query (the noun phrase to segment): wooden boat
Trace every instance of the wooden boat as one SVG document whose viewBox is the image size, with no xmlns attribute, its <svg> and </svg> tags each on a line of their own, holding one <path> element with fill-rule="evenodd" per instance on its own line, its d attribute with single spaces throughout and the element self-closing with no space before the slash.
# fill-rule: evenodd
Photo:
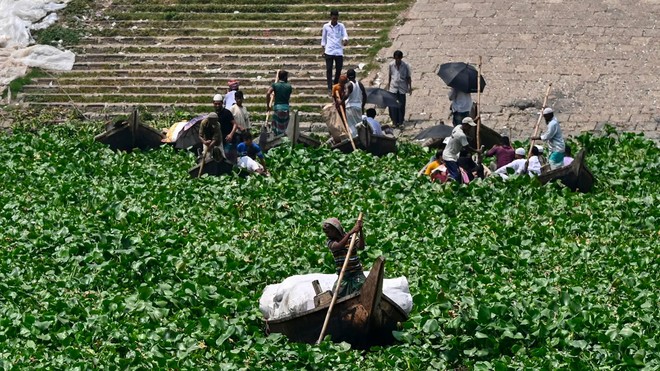
<svg viewBox="0 0 660 371">
<path fill-rule="evenodd" d="M 299 111 L 294 111 L 292 115 L 290 115 L 290 119 L 286 134 L 275 135 L 264 126 L 262 126 L 259 139 L 259 145 L 264 153 L 271 149 L 283 144 L 285 136 L 289 138 L 293 147 L 297 144 L 302 144 L 310 147 L 317 148 L 321 146 L 321 142 L 310 136 L 300 131 L 300 118 Z"/>
<path fill-rule="evenodd" d="M 127 121 L 121 120 L 106 126 L 106 131 L 96 136 L 94 139 L 111 147 L 111 149 L 117 151 L 131 151 L 137 148 L 143 150 L 160 147 L 165 136 L 159 131 L 149 126 L 142 124 L 139 120 L 138 109 L 134 109 Z"/>
<path fill-rule="evenodd" d="M 379 157 L 391 153 L 395 153 L 397 150 L 397 139 L 394 137 L 373 134 L 371 128 L 365 123 L 357 126 L 359 140 L 361 143 L 361 148 L 365 148 L 367 152 Z"/>
<path fill-rule="evenodd" d="M 382 289 L 384 273 L 384 259 L 381 255 L 375 262 L 360 292 L 338 299 L 335 305 L 328 325 L 327 332 L 334 342 L 347 342 L 357 349 L 367 349 L 372 346 L 392 344 L 395 340 L 392 331 L 396 330 L 400 323 L 407 320 L 407 315 L 396 303 L 382 293 Z M 308 343 L 315 343 L 319 336 L 330 304 L 326 302 L 308 311 L 283 318 L 266 322 L 268 333 L 283 333 L 292 341 Z"/>
<path fill-rule="evenodd" d="M 570 165 L 549 171 L 541 174 L 538 178 L 542 185 L 559 179 L 565 186 L 573 191 L 577 191 L 585 193 L 590 192 L 593 186 L 595 179 L 593 175 L 587 166 L 585 160 L 585 152 L 583 148 L 575 157 L 574 160 Z"/>
<path fill-rule="evenodd" d="M 202 170 L 202 175 L 205 174 L 216 176 L 232 173 L 235 165 L 230 162 L 226 160 L 222 160 L 218 161 L 211 158 L 207 159 Z M 189 170 L 190 178 L 197 178 L 199 174 L 199 164 Z"/>
</svg>

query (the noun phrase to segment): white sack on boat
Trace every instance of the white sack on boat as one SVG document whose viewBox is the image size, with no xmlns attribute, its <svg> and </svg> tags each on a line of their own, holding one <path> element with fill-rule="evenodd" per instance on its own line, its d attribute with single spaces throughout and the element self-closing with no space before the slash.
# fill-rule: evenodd
<svg viewBox="0 0 660 371">
<path fill-rule="evenodd" d="M 336 274 L 317 274 L 296 275 L 285 279 L 282 283 L 269 285 L 264 290 L 259 302 L 259 306 L 264 318 L 272 320 L 303 312 L 314 308 L 314 302 L 315 292 L 312 285 L 313 280 L 318 280 L 323 291 L 331 290 L 334 283 L 338 277 Z M 405 276 L 392 279 L 383 279 L 383 293 L 403 309 L 406 314 L 409 314 L 412 308 L 412 297 L 410 294 L 408 282 Z M 367 277 L 369 272 L 364 272 Z"/>
</svg>

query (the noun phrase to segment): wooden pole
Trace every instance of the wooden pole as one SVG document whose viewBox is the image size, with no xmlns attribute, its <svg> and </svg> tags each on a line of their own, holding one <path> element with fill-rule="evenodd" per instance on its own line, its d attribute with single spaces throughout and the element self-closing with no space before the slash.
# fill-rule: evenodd
<svg viewBox="0 0 660 371">
<path fill-rule="evenodd" d="M 202 156 L 201 160 L 200 161 L 198 174 L 198 178 L 201 177 L 206 158 L 208 151 L 208 146 L 205 146 Z"/>
<path fill-rule="evenodd" d="M 480 106 L 481 88 L 481 84 L 480 82 L 481 78 L 481 74 L 482 58 L 483 57 L 479 56 L 478 70 L 477 87 L 477 97 L 476 120 L 477 120 L 476 137 L 477 149 L 480 149 L 481 145 L 480 134 L 480 128 L 481 124 L 480 115 Z"/>
<path fill-rule="evenodd" d="M 339 292 L 339 288 L 342 280 L 350 258 L 353 249 L 356 241 L 358 237 L 354 234 L 352 237 L 347 254 L 338 278 L 334 293 L 327 312 L 321 332 L 316 344 L 319 344 L 323 339 L 325 335 L 329 321 L 331 316 L 332 310 L 337 300 Z M 358 221 L 362 221 L 363 217 L 363 213 L 359 213 Z"/>
<path fill-rule="evenodd" d="M 551 81 L 548 85 L 544 99 L 538 119 L 535 128 L 534 132 L 533 137 L 537 137 L 540 124 L 540 123 L 543 117 L 543 110 L 546 108 L 547 104 L 548 97 L 552 86 L 552 82 Z M 528 151 L 528 157 L 531 156 L 532 149 L 534 145 L 535 141 L 534 140 L 530 140 L 530 147 Z"/>
<path fill-rule="evenodd" d="M 341 104 L 339 105 L 340 109 L 339 111 L 341 116 L 342 122 L 344 125 L 344 129 L 346 132 L 351 143 L 353 149 L 355 152 L 356 148 L 355 143 L 354 144 L 353 138 L 348 125 L 346 115 L 343 107 Z M 340 97 L 334 97 L 339 100 L 340 100 Z"/>
</svg>

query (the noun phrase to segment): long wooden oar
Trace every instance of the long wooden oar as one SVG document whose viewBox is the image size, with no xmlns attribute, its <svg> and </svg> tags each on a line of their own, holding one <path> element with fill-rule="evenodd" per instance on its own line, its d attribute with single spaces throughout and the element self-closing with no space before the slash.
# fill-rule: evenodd
<svg viewBox="0 0 660 371">
<path fill-rule="evenodd" d="M 200 161 L 198 174 L 198 178 L 201 177 L 203 169 L 208 151 L 209 146 L 205 146 L 202 156 L 201 160 Z"/>
<path fill-rule="evenodd" d="M 541 108 L 541 112 L 539 115 L 535 128 L 534 133 L 532 137 L 537 137 L 540 124 L 540 123 L 543 117 L 543 110 L 546 108 L 547 104 L 548 97 L 552 86 L 552 82 L 551 81 L 548 85 L 544 99 L 543 104 Z M 530 140 L 530 148 L 529 148 L 527 157 L 531 156 L 532 149 L 535 143 L 535 140 Z"/>
<path fill-rule="evenodd" d="M 337 300 L 340 289 L 341 282 L 343 278 L 346 269 L 353 249 L 356 241 L 358 237 L 354 234 L 352 237 L 347 254 L 338 278 L 333 296 L 328 309 L 321 332 L 316 344 L 319 344 L 324 338 L 331 315 L 334 306 Z M 359 213 L 358 221 L 362 221 L 363 217 L 363 213 Z"/>
<path fill-rule="evenodd" d="M 339 112 L 341 116 L 342 122 L 344 125 L 344 129 L 346 132 L 351 143 L 352 147 L 355 152 L 356 148 L 355 144 L 353 140 L 352 134 L 348 125 L 345 110 L 344 112 L 344 108 L 340 103 L 339 108 L 340 108 Z M 341 100 L 339 96 L 335 97 L 339 100 Z"/>
<path fill-rule="evenodd" d="M 480 82 L 481 78 L 481 74 L 482 58 L 483 57 L 479 56 L 478 70 L 477 87 L 477 100 L 476 117 L 477 123 L 476 134 L 476 138 L 477 148 L 481 148 L 480 128 L 481 124 L 480 115 L 480 106 L 481 88 L 481 84 Z"/>
</svg>

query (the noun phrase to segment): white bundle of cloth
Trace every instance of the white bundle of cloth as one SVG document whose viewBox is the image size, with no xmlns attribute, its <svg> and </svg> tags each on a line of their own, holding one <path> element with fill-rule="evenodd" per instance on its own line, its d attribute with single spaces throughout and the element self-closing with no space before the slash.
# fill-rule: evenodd
<svg viewBox="0 0 660 371">
<path fill-rule="evenodd" d="M 57 21 L 58 17 L 55 12 L 64 8 L 70 0 L 0 0 L 0 91 L 4 90 L 11 81 L 26 74 L 28 67 L 37 67 L 45 69 L 62 71 L 71 70 L 75 61 L 75 54 L 70 51 L 63 51 L 54 47 L 45 45 L 29 45 L 34 42 L 31 35 L 31 30 L 45 29 Z"/>
<path fill-rule="evenodd" d="M 336 274 L 318 274 L 296 275 L 288 278 L 278 284 L 274 284 L 266 286 L 260 299 L 259 304 L 260 309 L 265 319 L 273 320 L 301 313 L 314 308 L 314 302 L 315 292 L 312 285 L 313 280 L 318 280 L 323 291 L 332 290 L 333 285 L 338 277 Z M 410 294 L 408 282 L 404 276 L 396 278 L 383 280 L 383 293 L 391 299 L 408 314 L 412 309 L 412 297 Z M 365 276 L 368 276 L 369 272 L 365 272 Z"/>
</svg>

